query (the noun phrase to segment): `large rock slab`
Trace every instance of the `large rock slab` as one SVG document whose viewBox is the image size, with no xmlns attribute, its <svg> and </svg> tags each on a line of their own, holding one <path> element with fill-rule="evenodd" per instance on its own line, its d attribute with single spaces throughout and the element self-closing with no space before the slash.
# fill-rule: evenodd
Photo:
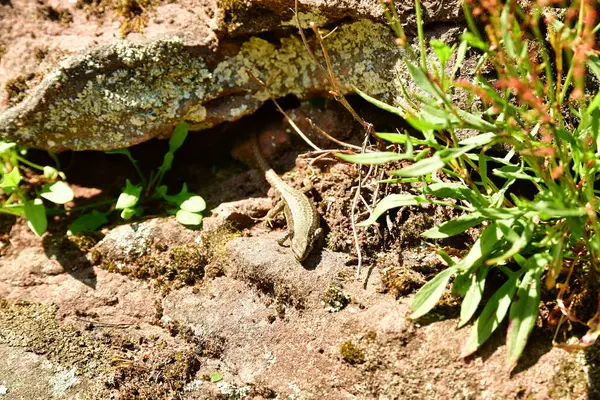
<svg viewBox="0 0 600 400">
<path fill-rule="evenodd" d="M 71 2 L 61 1 L 41 11 L 29 2 L 15 0 L 0 6 L 0 42 L 4 54 L 0 60 L 0 88 L 8 89 L 8 94 L 0 103 L 0 133 L 4 138 L 27 146 L 55 151 L 92 149 L 103 150 L 125 147 L 156 137 L 167 137 L 175 124 L 185 121 L 192 124 L 194 129 L 208 128 L 222 122 L 235 120 L 256 110 L 269 98 L 268 93 L 251 75 L 265 81 L 273 96 L 280 97 L 292 94 L 300 98 L 326 93 L 331 89 L 327 80 L 310 56 L 296 32 L 292 1 L 216 2 L 184 1 L 174 4 L 150 3 L 154 5 L 127 19 L 107 2 L 103 12 L 92 17 Z M 325 40 L 336 75 L 344 92 L 351 92 L 353 84 L 380 98 L 391 98 L 398 92 L 397 79 L 406 74 L 397 64 L 403 52 L 396 46 L 393 34 L 383 22 L 381 9 L 376 0 L 328 2 L 313 0 L 301 4 L 299 16 L 302 26 L 314 21 L 319 26 L 336 27 Z M 427 20 L 433 22 L 457 20 L 459 9 L 456 2 L 431 1 L 425 4 Z M 398 7 L 401 20 L 409 23 L 414 19 L 411 8 L 401 3 Z M 143 34 L 132 32 L 124 39 L 117 38 L 120 33 L 131 31 L 134 21 Z M 34 20 L 17 29 L 14 22 L 22 19 Z M 57 14 L 63 16 L 55 22 L 43 16 Z M 316 49 L 319 45 L 309 38 L 310 46 Z"/>
</svg>

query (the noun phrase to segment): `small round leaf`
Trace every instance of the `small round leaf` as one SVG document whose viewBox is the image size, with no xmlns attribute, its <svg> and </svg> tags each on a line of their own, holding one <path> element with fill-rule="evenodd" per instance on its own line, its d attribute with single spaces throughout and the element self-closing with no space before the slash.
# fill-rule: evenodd
<svg viewBox="0 0 600 400">
<path fill-rule="evenodd" d="M 206 209 L 206 204 L 203 198 L 199 196 L 191 196 L 186 200 L 181 203 L 180 208 L 183 210 L 193 213 L 198 213 Z"/>
<path fill-rule="evenodd" d="M 176 214 L 176 220 L 183 225 L 200 225 L 200 222 L 201 224 L 203 218 L 201 214 L 194 213 L 183 210 L 180 209 Z"/>
</svg>

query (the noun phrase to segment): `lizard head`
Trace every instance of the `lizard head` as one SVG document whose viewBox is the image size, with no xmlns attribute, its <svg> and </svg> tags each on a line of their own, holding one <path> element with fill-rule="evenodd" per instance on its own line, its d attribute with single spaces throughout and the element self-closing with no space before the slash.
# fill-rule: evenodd
<svg viewBox="0 0 600 400">
<path fill-rule="evenodd" d="M 312 249 L 313 245 L 313 241 L 305 238 L 294 237 L 291 243 L 291 249 L 295 257 L 298 261 L 302 261 L 308 256 Z"/>
<path fill-rule="evenodd" d="M 317 241 L 322 238 L 323 230 L 319 227 L 307 237 L 294 236 L 291 241 L 291 248 L 294 255 L 298 261 L 302 261 L 308 257 L 314 246 Z"/>
</svg>

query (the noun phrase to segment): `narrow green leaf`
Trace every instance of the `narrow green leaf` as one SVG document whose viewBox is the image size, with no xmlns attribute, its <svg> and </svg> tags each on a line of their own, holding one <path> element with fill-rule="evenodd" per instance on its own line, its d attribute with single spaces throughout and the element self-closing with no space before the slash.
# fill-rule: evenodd
<svg viewBox="0 0 600 400">
<path fill-rule="evenodd" d="M 461 147 L 453 148 L 447 148 L 442 150 L 437 153 L 444 162 L 448 162 L 449 161 L 457 158 L 461 156 L 474 149 L 477 146 L 471 145 Z"/>
<path fill-rule="evenodd" d="M 23 216 L 24 214 L 24 205 L 21 203 L 15 203 L 17 204 L 13 204 L 5 205 L 0 207 L 0 212 L 13 215 L 19 216 Z"/>
<path fill-rule="evenodd" d="M 437 253 L 447 264 L 450 267 L 454 266 L 456 264 L 454 260 L 451 258 L 449 254 L 444 251 L 444 250 L 441 249 L 437 251 Z"/>
<path fill-rule="evenodd" d="M 427 283 L 418 291 L 410 305 L 410 307 L 413 311 L 410 316 L 411 319 L 417 319 L 429 312 L 439 300 L 444 292 L 450 279 L 456 272 L 456 267 L 450 267 L 436 275 L 432 280 Z"/>
<path fill-rule="evenodd" d="M 590 103 L 586 111 L 589 114 L 593 113 L 598 107 L 600 104 L 600 92 L 596 94 L 593 99 Z"/>
<path fill-rule="evenodd" d="M 406 143 L 408 135 L 405 135 L 397 133 L 376 133 L 376 136 L 391 143 L 402 144 Z M 428 145 L 428 141 L 417 139 L 409 135 L 410 140 L 413 144 L 424 145 Z"/>
<path fill-rule="evenodd" d="M 478 307 L 481 301 L 487 275 L 490 268 L 483 264 L 477 271 L 468 275 L 472 278 L 468 289 L 461 304 L 460 316 L 457 328 L 461 328 L 463 326 L 471 319 Z"/>
<path fill-rule="evenodd" d="M 65 204 L 73 200 L 74 196 L 73 192 L 69 186 L 65 182 L 61 181 L 58 181 L 48 186 L 45 186 L 43 191 L 40 194 L 40 196 L 56 204 Z"/>
<path fill-rule="evenodd" d="M 556 218 L 571 217 L 578 217 L 587 215 L 587 211 L 584 207 L 576 208 L 564 208 L 560 207 L 560 204 L 557 204 L 551 201 L 539 201 L 531 204 L 533 209 L 539 212 L 539 217 L 543 220 L 548 220 Z"/>
<path fill-rule="evenodd" d="M 405 113 L 397 107 L 392 106 L 386 103 L 376 99 L 368 95 L 354 86 L 352 86 L 354 91 L 365 100 L 381 109 L 397 115 L 403 118 L 405 117 Z"/>
<path fill-rule="evenodd" d="M 508 165 L 493 170 L 493 174 L 502 178 L 507 179 L 514 179 L 529 180 L 535 182 L 539 182 L 542 180 L 537 177 L 529 175 L 525 173 L 522 166 Z"/>
<path fill-rule="evenodd" d="M 528 270 L 521 281 L 519 285 L 515 299 L 510 308 L 509 319 L 509 324 L 507 334 L 507 368 L 509 372 L 513 370 L 522 354 L 528 339 L 534 327 L 539 311 L 539 306 L 541 295 L 540 277 L 544 269 L 539 267 Z"/>
<path fill-rule="evenodd" d="M 122 149 L 117 149 L 109 150 L 105 151 L 105 153 L 110 155 L 119 154 L 124 155 L 131 159 L 132 157 L 132 156 L 128 148 L 120 148 Z"/>
<path fill-rule="evenodd" d="M 202 221 L 203 218 L 201 214 L 189 212 L 181 209 L 177 211 L 176 215 L 176 219 L 180 224 L 185 225 L 199 225 Z"/>
<path fill-rule="evenodd" d="M 438 125 L 442 129 L 450 128 L 454 126 L 458 126 L 460 124 L 460 120 L 451 110 L 447 110 L 437 103 L 433 101 L 428 102 L 430 103 L 424 102 L 420 103 L 421 110 L 420 118 L 425 121 L 429 123 Z"/>
<path fill-rule="evenodd" d="M 503 40 L 503 43 L 509 57 L 514 60 L 517 56 L 513 39 L 511 35 L 512 31 L 511 21 L 509 21 L 509 16 L 513 14 L 510 11 L 510 5 L 506 4 L 501 13 L 500 21 Z"/>
<path fill-rule="evenodd" d="M 93 231 L 97 229 L 104 224 L 108 223 L 107 214 L 109 213 L 102 213 L 96 210 L 91 211 L 93 212 L 87 213 L 82 215 L 73 222 L 68 230 L 67 234 L 72 235 L 85 231 Z"/>
<path fill-rule="evenodd" d="M 405 160 L 412 160 L 415 156 L 393 152 L 368 152 L 370 153 L 350 154 L 336 153 L 335 156 L 345 161 L 354 163 L 358 164 L 371 165 L 379 165 L 387 163 L 392 161 Z"/>
<path fill-rule="evenodd" d="M 498 227 L 496 223 L 492 223 L 485 229 L 473 245 L 465 257 L 462 258 L 456 265 L 460 267 L 461 271 L 468 271 L 481 263 L 483 259 L 502 243 L 503 240 L 501 231 Z"/>
<path fill-rule="evenodd" d="M 409 72 L 416 85 L 422 90 L 437 99 L 442 99 L 438 89 L 436 89 L 435 85 L 429 78 L 425 72 L 420 68 L 405 60 L 406 65 Z"/>
<path fill-rule="evenodd" d="M 47 221 L 46 217 L 45 208 L 41 199 L 37 198 L 31 201 L 26 201 L 24 204 L 24 213 L 27 220 L 29 228 L 37 235 L 35 236 L 41 237 L 47 228 Z"/>
<path fill-rule="evenodd" d="M 453 65 L 452 73 L 450 77 L 453 81 L 459 69 L 462 68 L 463 64 L 466 54 L 468 46 L 468 45 L 467 41 L 463 39 L 460 44 L 458 48 L 457 54 L 455 59 Z"/>
<path fill-rule="evenodd" d="M 431 157 L 424 159 L 413 164 L 407 167 L 397 170 L 391 172 L 392 175 L 404 177 L 415 177 L 424 175 L 429 174 L 435 172 L 444 167 L 445 163 L 440 157 L 437 153 Z"/>
<path fill-rule="evenodd" d="M 473 213 L 471 214 L 467 214 L 445 222 L 422 233 L 423 237 L 431 239 L 442 239 L 456 235 L 464 232 L 470 228 L 475 226 L 485 220 L 479 213 Z"/>
<path fill-rule="evenodd" d="M 185 123 L 179 123 L 175 128 L 171 137 L 169 141 L 169 151 L 173 153 L 180 148 L 183 144 L 186 138 L 188 133 L 189 125 Z"/>
<path fill-rule="evenodd" d="M 596 55 L 592 54 L 588 54 L 587 63 L 587 65 L 592 72 L 593 72 L 597 79 L 600 79 L 600 58 Z"/>
<path fill-rule="evenodd" d="M 529 244 L 533 237 L 534 230 L 536 225 L 533 221 L 533 214 L 532 218 L 528 218 L 523 221 L 519 221 L 517 225 L 521 227 L 522 232 L 519 236 L 511 227 L 504 223 L 500 222 L 497 224 L 503 233 L 506 240 L 512 243 L 511 247 L 504 253 L 494 258 L 486 260 L 486 263 L 490 265 L 497 264 L 507 260 L 519 253 Z M 512 237 L 513 235 L 517 237 Z"/>
<path fill-rule="evenodd" d="M 431 131 L 437 131 L 446 129 L 450 126 L 447 120 L 429 118 L 425 113 L 421 113 L 417 116 L 411 115 L 406 117 L 405 119 L 411 126 L 417 130 L 422 132 Z"/>
<path fill-rule="evenodd" d="M 479 134 L 463 140 L 458 143 L 461 145 L 473 145 L 477 147 L 483 146 L 489 144 L 499 136 L 494 133 L 488 132 L 486 133 Z"/>
<path fill-rule="evenodd" d="M 118 198 L 117 203 L 115 207 L 118 210 L 124 210 L 129 208 L 133 208 L 138 202 L 142 191 L 142 185 L 134 185 L 127 179 L 125 188 Z"/>
<path fill-rule="evenodd" d="M 368 226 L 372 224 L 382 215 L 387 211 L 391 209 L 396 208 L 403 206 L 409 206 L 418 205 L 422 201 L 421 197 L 409 194 L 391 194 L 382 199 L 375 207 L 372 212 L 368 219 L 357 224 L 357 226 L 363 227 Z"/>
<path fill-rule="evenodd" d="M 489 123 L 480 117 L 456 107 L 455 111 L 459 116 L 465 122 L 471 127 L 480 131 L 485 132 L 489 131 L 492 132 L 497 132 L 497 127 L 493 124 Z"/>
<path fill-rule="evenodd" d="M 483 216 L 489 219 L 494 220 L 504 220 L 517 218 L 522 216 L 526 211 L 518 208 L 484 208 L 478 210 Z"/>
<path fill-rule="evenodd" d="M 470 335 L 462 349 L 460 357 L 465 358 L 472 354 L 484 343 L 500 324 L 505 317 L 517 288 L 517 277 L 512 277 L 507 280 L 492 296 L 488 301 L 481 314 L 475 322 Z"/>
<path fill-rule="evenodd" d="M 453 296 L 461 297 L 465 297 L 470 287 L 471 283 L 471 271 L 458 271 L 454 279 L 451 292 Z"/>
<path fill-rule="evenodd" d="M 476 196 L 474 191 L 461 183 L 438 182 L 427 186 L 423 193 L 425 193 L 434 195 L 439 198 L 449 198 L 462 200 L 466 200 L 472 202 L 479 202 Z"/>
</svg>

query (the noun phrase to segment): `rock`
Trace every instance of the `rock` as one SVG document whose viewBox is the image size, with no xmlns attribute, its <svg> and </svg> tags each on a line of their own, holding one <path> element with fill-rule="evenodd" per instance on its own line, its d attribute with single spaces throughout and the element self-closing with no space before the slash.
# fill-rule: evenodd
<svg viewBox="0 0 600 400">
<path fill-rule="evenodd" d="M 129 224 L 124 224 L 111 229 L 107 235 L 95 246 L 94 253 L 101 258 L 102 262 L 107 263 L 135 263 L 141 258 L 151 253 L 157 248 L 162 248 L 167 249 L 171 247 L 195 243 L 198 238 L 198 233 L 185 227 L 177 222 L 174 218 L 155 218 L 140 222 L 136 222 Z"/>
<path fill-rule="evenodd" d="M 305 398 L 357 399 L 486 398 L 510 399 L 522 395 L 537 399 L 593 398 L 597 391 L 597 349 L 575 355 L 551 347 L 551 334 L 536 328 L 516 372 L 509 380 L 506 371 L 505 331 L 501 327 L 473 358 L 465 361 L 457 357 L 471 329 L 455 330 L 456 320 L 447 319 L 419 327 L 406 317 L 411 295 L 399 299 L 378 292 L 380 274 L 363 269 L 361 280 L 353 280 L 353 268 L 346 265 L 347 255 L 328 251 L 313 253 L 305 267 L 298 264 L 288 250 L 277 245 L 275 236 L 232 239 L 220 255 L 226 274 L 165 292 L 154 290 L 150 279 L 135 279 L 95 267 L 82 270 L 84 276 L 94 271 L 95 283 L 93 287 L 82 284 L 67 265 L 49 275 L 36 267 L 28 268 L 26 257 L 42 261 L 44 253 L 43 240 L 19 231 L 20 251 L 27 242 L 26 256 L 12 250 L 0 259 L 0 384 L 6 388 L 6 398 L 131 398 L 140 390 L 144 398 L 212 399 L 224 394 L 248 393 L 249 398 Z M 160 239 L 162 229 L 173 245 L 183 244 L 197 233 L 182 235 L 166 218 L 115 228 L 105 245 L 116 243 L 112 239 L 134 237 L 141 224 L 144 238 Z M 328 312 L 320 302 L 333 282 L 351 301 L 336 313 Z M 353 365 L 342 360 L 341 346 L 349 341 L 365 360 Z M 22 286 L 28 274 L 36 277 L 35 286 Z M 210 375 L 217 372 L 224 378 L 219 383 L 210 382 Z M 24 232 L 29 232 L 23 220 L 17 221 Z"/>
<path fill-rule="evenodd" d="M 38 36 L 34 44 L 16 35 L 9 22 L 35 12 L 35 7 L 21 5 L 22 0 L 14 0 L 12 6 L 0 5 L 7 12 L 0 26 L 0 40 L 5 52 L 0 65 L 0 77 L 11 77 L 10 82 L 23 100 L 12 99 L 13 104 L 0 113 L 0 136 L 27 146 L 54 151 L 67 150 L 105 150 L 126 147 L 156 137 L 168 137 L 176 123 L 187 121 L 195 129 L 204 129 L 226 121 L 233 121 L 258 109 L 269 97 L 267 91 L 255 81 L 249 71 L 266 83 L 273 96 L 280 97 L 291 94 L 303 99 L 330 90 L 327 80 L 309 56 L 293 27 L 292 2 L 256 1 L 247 6 L 243 3 L 204 4 L 189 0 L 178 5 L 162 4 L 155 6 L 156 17 L 149 21 L 142 41 L 136 33 L 130 33 L 127 40 L 110 39 L 111 30 L 105 25 L 112 14 L 107 11 L 97 27 L 82 38 L 74 33 L 83 31 L 82 11 L 72 10 L 73 22 L 69 27 L 74 42 L 56 40 L 62 30 L 48 24 L 32 23 L 22 28 Z M 345 93 L 355 85 L 371 95 L 390 100 L 400 90 L 396 83 L 399 77 L 406 77 L 406 72 L 397 66 L 402 51 L 396 46 L 392 32 L 382 22 L 381 10 L 376 0 L 364 0 L 350 3 L 313 0 L 302 6 L 300 16 L 303 22 L 314 21 L 320 26 L 351 18 L 350 22 L 341 22 L 326 40 L 333 68 Z M 425 2 L 427 21 L 453 21 L 458 14 L 457 2 Z M 7 72 L 17 64 L 25 47 L 36 50 L 37 46 L 53 46 L 53 56 L 42 63 L 26 62 L 29 67 Z M 410 21 L 411 8 L 398 5 L 401 21 Z M 269 40 L 256 36 L 249 36 L 266 30 L 275 33 L 278 38 Z M 74 52 L 73 56 L 59 57 L 55 54 Z M 310 47 L 317 48 L 317 44 L 310 38 Z M 168 27 L 162 22 L 170 17 Z M 198 22 L 195 13 L 204 17 Z M 180 19 L 190 24 L 175 23 Z"/>
<path fill-rule="evenodd" d="M 232 240 L 226 246 L 228 262 L 226 264 L 225 274 L 230 277 L 252 283 L 261 291 L 273 295 L 278 301 L 301 309 L 305 307 L 307 302 L 319 304 L 330 282 L 334 279 L 338 266 L 345 264 L 349 256 L 339 253 L 334 253 L 326 251 L 314 251 L 301 265 L 294 257 L 290 250 L 277 244 L 278 237 L 271 235 L 265 239 L 240 237 Z"/>
</svg>

